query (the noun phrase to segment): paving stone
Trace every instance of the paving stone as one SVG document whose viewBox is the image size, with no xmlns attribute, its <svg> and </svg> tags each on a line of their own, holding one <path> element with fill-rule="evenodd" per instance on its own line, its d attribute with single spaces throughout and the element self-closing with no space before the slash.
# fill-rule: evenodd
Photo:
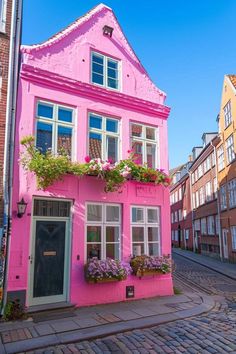
<svg viewBox="0 0 236 354">
<path fill-rule="evenodd" d="M 61 322 L 51 324 L 52 328 L 56 331 L 54 332 L 65 332 L 78 329 L 78 324 L 73 321 L 59 321 Z"/>
<path fill-rule="evenodd" d="M 38 334 L 42 336 L 50 334 L 55 333 L 55 330 L 48 324 L 40 324 L 42 325 L 38 325 L 34 326 L 34 328 Z"/>
</svg>

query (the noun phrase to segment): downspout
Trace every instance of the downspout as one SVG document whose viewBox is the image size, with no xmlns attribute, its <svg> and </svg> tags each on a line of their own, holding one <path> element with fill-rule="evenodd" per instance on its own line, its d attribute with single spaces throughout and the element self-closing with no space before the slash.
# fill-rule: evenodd
<svg viewBox="0 0 236 354">
<path fill-rule="evenodd" d="M 192 200 L 193 196 L 192 191 L 192 175 L 190 171 L 188 171 L 188 173 L 190 181 L 190 202 L 191 210 L 192 226 L 192 232 L 193 246 L 193 250 L 195 253 L 195 242 L 194 235 L 195 237 L 194 232 L 194 219 L 193 204 Z"/>
<path fill-rule="evenodd" d="M 4 149 L 3 181 L 4 209 L 3 234 L 3 238 L 5 238 L 5 247 L 6 253 L 3 268 L 3 291 L 2 312 L 7 300 L 7 293 L 6 289 L 7 281 L 9 257 L 10 245 L 11 220 L 12 206 L 12 192 L 13 170 L 13 165 L 15 138 L 15 128 L 16 106 L 18 81 L 20 52 L 21 33 L 22 11 L 23 0 L 13 0 L 12 5 L 11 31 L 10 38 L 9 66 L 8 73 L 7 101 L 6 118 L 5 140 Z"/>
<path fill-rule="evenodd" d="M 222 244 L 222 237 L 221 228 L 220 211 L 220 195 L 218 185 L 218 170 L 216 158 L 216 147 L 212 144 L 212 140 L 211 143 L 212 146 L 214 151 L 215 167 L 216 173 L 217 191 L 217 213 L 219 225 L 219 239 L 220 253 L 220 257 L 221 261 L 223 261 Z"/>
</svg>

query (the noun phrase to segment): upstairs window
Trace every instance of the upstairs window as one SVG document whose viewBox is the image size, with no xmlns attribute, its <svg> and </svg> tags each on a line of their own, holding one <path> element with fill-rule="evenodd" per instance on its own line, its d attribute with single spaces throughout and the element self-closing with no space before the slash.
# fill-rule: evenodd
<svg viewBox="0 0 236 354">
<path fill-rule="evenodd" d="M 92 58 L 91 79 L 91 83 L 99 85 L 108 88 L 116 90 L 120 90 L 120 62 L 112 58 L 103 55 L 98 53 L 92 52 Z"/>
<path fill-rule="evenodd" d="M 227 128 L 230 124 L 232 121 L 231 105 L 231 101 L 229 100 L 226 105 L 225 105 L 223 109 L 224 111 L 224 116 L 225 128 Z"/>
<path fill-rule="evenodd" d="M 143 164 L 147 164 L 147 166 L 154 169 L 158 167 L 158 155 L 157 132 L 157 128 L 147 126 L 135 123 L 131 123 L 131 140 L 132 150 L 134 151 L 134 155 L 137 163 L 142 165 Z"/>
<path fill-rule="evenodd" d="M 119 159 L 119 119 L 110 118 L 95 114 L 91 113 L 89 115 L 89 156 L 92 158 L 100 158 L 103 160 L 110 160 L 113 162 L 117 162 Z"/>
<path fill-rule="evenodd" d="M 41 101 L 37 101 L 36 118 L 37 122 L 36 131 L 36 146 L 44 155 L 48 150 L 55 154 L 66 153 L 70 158 L 72 155 L 74 123 L 74 111 L 72 108 L 64 106 L 49 102 Z"/>
<path fill-rule="evenodd" d="M 5 33 L 6 29 L 6 18 L 7 4 L 7 0 L 0 0 L 0 32 Z"/>
<path fill-rule="evenodd" d="M 231 208 L 236 207 L 236 179 L 232 179 L 232 180 L 228 182 L 228 189 L 229 203 L 229 207 Z"/>
<path fill-rule="evenodd" d="M 223 169 L 224 167 L 224 149 L 223 144 L 218 148 L 217 152 L 218 168 L 219 171 Z"/>
<path fill-rule="evenodd" d="M 223 210 L 227 209 L 227 201 L 226 188 L 226 184 L 225 184 L 221 186 L 220 189 L 220 209 Z"/>
<path fill-rule="evenodd" d="M 226 141 L 226 146 L 227 162 L 230 163 L 235 159 L 234 145 L 233 135 L 233 133 Z"/>
</svg>

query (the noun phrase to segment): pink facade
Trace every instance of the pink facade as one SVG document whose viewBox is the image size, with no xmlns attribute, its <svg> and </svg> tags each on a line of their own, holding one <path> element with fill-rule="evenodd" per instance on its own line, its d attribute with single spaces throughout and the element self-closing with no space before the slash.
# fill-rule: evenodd
<svg viewBox="0 0 236 354">
<path fill-rule="evenodd" d="M 111 227 L 119 229 L 119 255 L 122 260 L 128 260 L 133 253 L 132 242 L 131 207 L 139 206 L 145 212 L 151 208 L 158 208 L 160 217 L 156 229 L 159 233 L 159 239 L 153 248 L 158 249 L 159 255 L 171 254 L 169 198 L 169 190 L 163 186 L 158 186 L 131 181 L 127 182 L 120 193 L 107 193 L 103 192 L 104 184 L 95 177 L 83 177 L 67 176 L 61 181 L 44 191 L 37 189 L 35 176 L 31 173 L 25 172 L 19 163 L 20 141 L 25 136 L 39 134 L 37 114 L 39 102 L 53 106 L 53 114 L 63 107 L 73 110 L 73 124 L 62 126 L 72 130 L 71 147 L 71 160 L 83 162 L 85 156 L 90 154 L 89 125 L 89 115 L 93 114 L 116 123 L 119 127 L 117 135 L 113 134 L 112 138 L 116 145 L 106 146 L 121 159 L 126 158 L 131 147 L 131 122 L 146 128 L 154 129 L 156 140 L 151 145 L 143 139 L 142 152 L 146 150 L 146 160 L 150 159 L 149 146 L 153 148 L 155 167 L 168 171 L 167 120 L 170 109 L 164 105 L 165 94 L 154 86 L 123 34 L 111 9 L 103 5 L 99 5 L 67 28 L 43 44 L 22 48 L 23 60 L 19 84 L 14 165 L 12 230 L 8 271 L 8 297 L 20 296 L 27 306 L 64 301 L 73 303 L 80 306 L 121 301 L 126 300 L 126 286 L 133 285 L 135 289 L 135 299 L 161 295 L 169 295 L 173 293 L 172 279 L 170 274 L 140 279 L 131 274 L 127 280 L 109 284 L 87 284 L 84 278 L 84 265 L 87 259 L 87 231 L 88 217 L 86 211 L 87 205 L 117 205 L 120 211 L 120 219 Z M 35 285 L 40 274 L 36 274 L 37 270 L 35 259 L 43 256 L 47 258 L 43 267 L 50 266 L 52 257 L 61 250 L 53 251 L 52 245 L 40 255 L 37 250 L 46 240 L 41 234 L 38 246 L 36 235 L 40 222 L 42 227 L 50 224 L 49 230 L 60 226 L 60 221 L 65 223 L 65 236 L 64 253 L 63 297 L 52 292 L 50 296 L 41 296 Z M 111 75 L 118 75 L 119 81 L 116 89 L 91 83 L 93 70 L 91 63 L 93 53 L 100 55 L 108 64 L 109 58 L 119 65 L 116 74 L 114 68 Z M 34 206 L 35 200 L 66 201 L 71 203 L 70 215 L 62 217 L 42 211 L 38 212 Z M 16 206 L 22 196 L 28 203 L 26 213 L 21 219 L 16 216 Z M 110 224 L 103 220 L 97 224 L 94 222 L 90 223 L 91 236 L 95 230 L 107 230 Z M 50 133 L 44 125 L 40 133 L 40 139 L 46 142 L 45 136 Z M 104 25 L 113 28 L 112 37 L 103 34 Z M 43 118 L 40 122 L 48 127 L 51 123 Z M 59 146 L 60 138 L 58 129 L 57 142 Z M 57 129 L 57 121 L 51 129 Z M 143 229 L 150 227 L 144 224 Z M 108 248 L 104 247 L 104 255 Z"/>
</svg>

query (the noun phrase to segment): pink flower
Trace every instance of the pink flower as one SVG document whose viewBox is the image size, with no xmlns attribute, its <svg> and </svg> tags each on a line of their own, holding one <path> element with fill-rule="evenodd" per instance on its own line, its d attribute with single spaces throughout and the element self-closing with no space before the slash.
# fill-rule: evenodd
<svg viewBox="0 0 236 354">
<path fill-rule="evenodd" d="M 85 162 L 88 163 L 92 160 L 91 159 L 90 156 L 86 156 L 85 158 Z"/>
<path fill-rule="evenodd" d="M 113 159 L 112 158 L 108 158 L 108 160 L 107 161 L 111 164 L 113 164 Z"/>
<path fill-rule="evenodd" d="M 130 154 L 134 151 L 131 149 L 126 151 L 128 152 L 126 153 Z"/>
</svg>

